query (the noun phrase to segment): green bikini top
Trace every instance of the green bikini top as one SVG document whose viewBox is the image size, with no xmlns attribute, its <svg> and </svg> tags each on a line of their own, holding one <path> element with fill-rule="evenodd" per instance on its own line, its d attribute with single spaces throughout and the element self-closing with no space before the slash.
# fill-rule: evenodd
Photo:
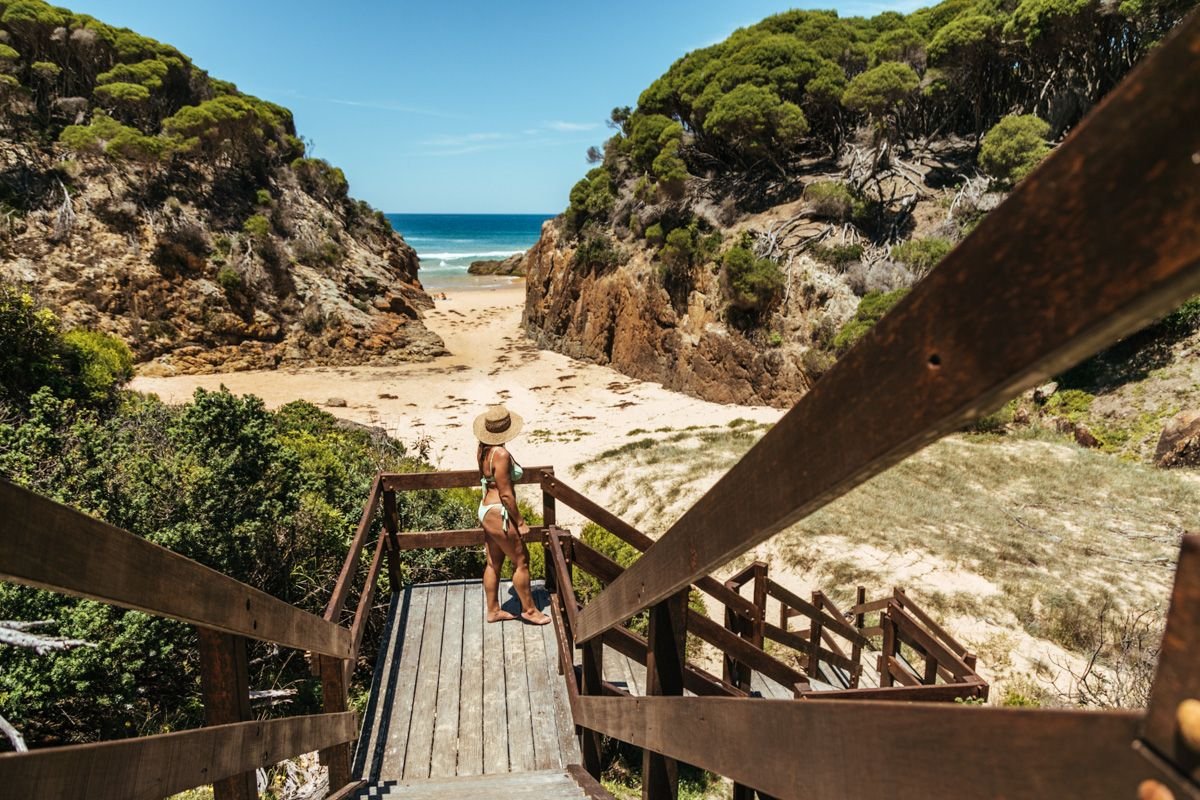
<svg viewBox="0 0 1200 800">
<path fill-rule="evenodd" d="M 492 466 L 492 462 L 496 449 L 496 445 L 489 450 L 488 463 L 489 468 L 492 468 L 493 476 L 482 475 L 481 480 L 481 485 L 485 490 L 491 485 L 495 485 L 494 470 Z M 515 482 L 520 480 L 523 476 L 523 470 L 519 464 L 512 458 L 510 453 L 510 479 Z"/>
</svg>

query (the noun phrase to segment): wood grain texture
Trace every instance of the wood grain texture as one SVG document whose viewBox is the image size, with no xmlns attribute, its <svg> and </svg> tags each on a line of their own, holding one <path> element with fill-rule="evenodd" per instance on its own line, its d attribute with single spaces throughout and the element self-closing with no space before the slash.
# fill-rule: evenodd
<svg viewBox="0 0 1200 800">
<path fill-rule="evenodd" d="M 464 595 L 461 682 L 459 690 L 459 733 L 457 775 L 483 775 L 483 740 L 485 727 L 483 686 L 484 672 L 489 666 L 484 660 L 483 645 L 483 627 L 486 623 L 486 608 L 481 584 L 467 584 Z"/>
<path fill-rule="evenodd" d="M 22 754 L 0 754 L 0 783 L 6 798 L 85 798 L 93 800 L 156 800 L 185 790 L 276 763 L 299 754 L 353 740 L 357 735 L 357 714 L 350 712 L 338 714 L 321 714 L 266 721 L 243 722 L 133 739 L 43 749 Z"/>
<path fill-rule="evenodd" d="M 1194 90 L 1200 35 L 1200 16 L 1193 14 L 1123 80 L 1037 169 L 845 356 L 618 580 L 590 603 L 580 618 L 576 641 L 586 641 L 691 583 L 933 441 L 990 412 L 1006 400 L 1163 315 L 1200 290 L 1200 167 L 1192 159 L 1200 149 L 1200 93 Z"/>
<path fill-rule="evenodd" d="M 480 484 L 480 473 L 476 470 L 458 470 L 427 473 L 382 473 L 381 479 L 384 489 L 391 491 L 405 491 L 462 488 L 478 488 Z M 542 472 L 553 474 L 553 467 L 549 466 L 524 467 L 524 476 L 514 484 L 531 484 L 540 483 Z"/>
<path fill-rule="evenodd" d="M 403 775 L 405 779 L 428 778 L 430 774 L 441 660 L 442 632 L 445 618 L 446 584 L 434 584 L 424 587 L 426 596 L 426 611 L 421 637 L 421 651 L 417 673 L 417 680 L 410 719 L 407 747 L 404 762 Z"/>
<path fill-rule="evenodd" d="M 342 658 L 351 653 L 350 631 L 142 538 L 0 479 L 0 579 L 99 601 L 255 639 Z"/>
<path fill-rule="evenodd" d="M 437 668 L 439 672 L 430 769 L 428 777 L 437 778 L 457 775 L 460 707 L 460 691 L 462 680 L 462 664 L 465 586 L 462 582 L 448 585 L 443 612 L 443 624 L 440 659 Z"/>
<path fill-rule="evenodd" d="M 400 605 L 402 616 L 393 630 L 399 654 L 393 654 L 392 669 L 381 684 L 383 696 L 378 698 L 381 708 L 380 724 L 386 724 L 386 733 L 382 736 L 383 748 L 378 777 L 393 780 L 403 777 L 419 670 L 428 600 L 428 593 L 424 587 L 409 587 L 405 604 Z M 433 613 L 439 614 L 441 609 L 433 609 Z"/>
<path fill-rule="evenodd" d="M 484 624 L 483 635 L 484 648 L 483 655 L 484 727 L 483 755 L 484 759 L 484 774 L 507 773 L 510 768 L 508 732 L 508 695 L 505 659 L 504 623 Z M 500 601 L 504 600 L 507 584 L 502 584 L 499 591 Z"/>
<path fill-rule="evenodd" d="M 482 528 L 421 532 L 406 532 L 398 534 L 396 538 L 398 551 L 429 548 L 471 547 L 483 545 L 485 541 L 485 534 Z M 529 533 L 521 536 L 522 541 L 529 543 L 544 543 L 546 539 L 547 526 L 531 526 Z"/>
<path fill-rule="evenodd" d="M 248 721 L 253 718 L 250 702 L 246 642 L 245 638 L 197 627 L 202 693 L 206 727 Z M 214 782 L 213 789 L 214 800 L 253 800 L 257 797 L 256 776 L 252 770 Z"/>
<path fill-rule="evenodd" d="M 844 800 L 850 797 L 1075 798 L 1129 800 L 1147 769 L 1130 747 L 1140 715 L 1130 712 L 1090 712 L 981 708 L 936 704 L 907 704 L 868 702 L 758 700 L 751 702 L 727 698 L 614 698 L 582 696 L 580 723 L 609 735 L 715 772 L 779 798 L 811 800 Z M 870 754 L 869 758 L 847 757 L 851 754 Z"/>
<path fill-rule="evenodd" d="M 336 581 L 335 586 L 324 612 L 324 619 L 338 624 L 344 606 L 358 570 L 361 553 L 373 522 L 380 498 L 381 488 L 381 478 L 377 475 L 372 484 L 354 536 Z"/>
</svg>

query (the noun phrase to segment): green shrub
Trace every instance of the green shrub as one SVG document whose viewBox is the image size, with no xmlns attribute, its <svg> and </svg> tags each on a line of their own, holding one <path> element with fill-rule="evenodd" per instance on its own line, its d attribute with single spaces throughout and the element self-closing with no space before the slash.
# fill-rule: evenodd
<svg viewBox="0 0 1200 800">
<path fill-rule="evenodd" d="M 979 152 L 979 164 L 984 171 L 1003 185 L 1011 185 L 1018 182 L 1031 172 L 1051 150 L 1046 138 L 1050 135 L 1050 125 L 1034 115 L 1010 115 L 1003 118 L 984 135 Z"/>
<path fill-rule="evenodd" d="M 926 237 L 928 238 L 912 239 L 893 246 L 890 252 L 891 258 L 908 266 L 919 276 L 925 275 L 945 257 L 953 247 L 953 243 L 946 239 L 938 237 Z"/>
<path fill-rule="evenodd" d="M 243 232 L 258 240 L 266 239 L 270 235 L 271 231 L 270 221 L 264 216 L 260 214 L 255 214 L 246 219 L 243 225 Z"/>
<path fill-rule="evenodd" d="M 661 245 L 666 239 L 663 227 L 660 223 L 655 223 L 646 228 L 644 233 L 644 237 L 648 243 L 657 246 Z"/>
<path fill-rule="evenodd" d="M 783 275 L 777 263 L 769 259 L 756 257 L 744 242 L 727 250 L 722 259 L 725 270 L 729 299 L 732 306 L 743 311 L 761 312 L 773 303 L 783 288 Z"/>
<path fill-rule="evenodd" d="M 576 268 L 587 268 L 597 271 L 603 271 L 616 266 L 621 262 L 621 257 L 612 240 L 608 235 L 600 231 L 592 231 L 586 235 L 581 243 L 577 248 L 572 259 L 572 266 Z"/>
<path fill-rule="evenodd" d="M 853 347 L 873 326 L 880 319 L 908 293 L 907 287 L 889 292 L 871 292 L 862 297 L 854 317 L 845 324 L 834 338 L 833 343 L 834 349 L 839 353 L 844 353 Z"/>
<path fill-rule="evenodd" d="M 881 118 L 892 112 L 914 94 L 921 80 L 909 65 L 890 60 L 856 76 L 847 86 L 842 98 L 843 104 L 849 109 L 865 113 L 876 118 Z"/>
<path fill-rule="evenodd" d="M 845 244 L 828 246 L 818 245 L 813 247 L 811 252 L 815 258 L 839 269 L 843 269 L 850 264 L 859 261 L 862 257 L 865 248 L 860 244 Z"/>
<path fill-rule="evenodd" d="M 687 228 L 675 228 L 668 233 L 664 244 L 659 252 L 659 258 L 668 269 L 674 272 L 686 271 L 691 265 L 695 249 L 695 239 L 692 231 Z"/>
<path fill-rule="evenodd" d="M 269 206 L 272 202 L 272 197 L 268 189 L 262 188 L 264 189 L 258 189 L 256 193 L 256 204 L 260 206 Z"/>
<path fill-rule="evenodd" d="M 62 70 L 60 66 L 52 62 L 41 61 L 33 63 L 30 67 L 31 71 L 36 77 L 45 82 L 52 82 L 61 74 Z"/>
<path fill-rule="evenodd" d="M 847 184 L 837 181 L 816 181 L 807 185 L 804 190 L 804 197 L 814 214 L 827 219 L 845 221 L 853 217 L 862 202 Z"/>
<path fill-rule="evenodd" d="M 1043 408 L 1045 412 L 1052 415 L 1064 417 L 1075 422 L 1081 421 L 1086 415 L 1096 397 L 1088 392 L 1077 389 L 1064 389 L 1057 392 L 1047 399 Z"/>
<path fill-rule="evenodd" d="M 97 331 L 75 329 L 65 333 L 62 340 L 73 361 L 77 388 L 74 394 L 90 404 L 98 405 L 114 398 L 118 390 L 133 378 L 133 354 L 124 341 L 115 336 Z"/>
<path fill-rule="evenodd" d="M 240 272 L 227 265 L 219 269 L 216 276 L 217 282 L 222 288 L 228 297 L 241 292 L 244 287 L 244 281 Z"/>
<path fill-rule="evenodd" d="M 586 176 L 574 185 L 570 193 L 570 203 L 565 214 L 566 228 L 572 234 L 578 234 L 587 223 L 593 221 L 602 224 L 606 224 L 615 201 L 615 190 L 610 173 L 605 167 L 597 167 L 588 172 Z"/>
<path fill-rule="evenodd" d="M 328 201 L 339 201 L 346 198 L 349 190 L 348 182 L 342 170 L 331 165 L 323 159 L 301 157 L 294 160 L 291 165 L 303 189 L 312 196 Z"/>
</svg>

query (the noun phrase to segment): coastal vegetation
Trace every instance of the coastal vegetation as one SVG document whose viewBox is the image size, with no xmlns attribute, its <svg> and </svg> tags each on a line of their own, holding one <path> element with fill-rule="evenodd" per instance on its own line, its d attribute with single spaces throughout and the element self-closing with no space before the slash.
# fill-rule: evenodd
<svg viewBox="0 0 1200 800">
<path fill-rule="evenodd" d="M 0 477 L 108 521 L 312 612 L 322 612 L 376 471 L 428 470 L 427 456 L 372 429 L 341 422 L 307 402 L 294 402 L 270 412 L 257 397 L 197 390 L 191 402 L 175 407 L 123 388 L 132 375 L 130 350 L 113 336 L 81 329 L 65 330 L 54 313 L 37 305 L 28 293 L 0 283 Z M 49 621 L 55 634 L 93 644 L 44 657 L 20 648 L 0 647 L 0 715 L 17 725 L 31 745 L 142 735 L 201 725 L 196 634 L 191 626 L 97 603 L 5 583 L 0 586 L 0 619 Z M 251 682 L 254 687 L 296 689 L 292 706 L 312 711 L 320 705 L 315 685 L 302 659 L 261 643 L 251 643 Z M 398 510 L 404 528 L 447 529 L 473 527 L 477 492 L 401 494 Z M 482 571 L 482 552 L 469 549 L 408 552 L 402 562 L 405 581 L 474 576 Z"/>
<path fill-rule="evenodd" d="M 945 0 L 907 14 L 889 11 L 870 18 L 840 16 L 834 11 L 792 10 L 736 30 L 724 41 L 686 53 L 639 94 L 635 105 L 612 108 L 608 141 L 589 150 L 590 171 L 573 189 L 559 229 L 548 231 L 525 265 L 531 280 L 526 325 L 550 345 L 598 359 L 631 374 L 718 401 L 790 404 L 870 327 L 875 299 L 909 289 L 935 267 L 1196 4 L 1193 0 L 1145 3 Z M 613 290 L 637 303 L 639 313 L 622 315 L 622 336 L 646 343 L 609 353 L 596 319 Z M 612 243 L 604 275 L 583 271 L 549 279 L 560 267 L 548 254 L 604 240 Z M 720 238 L 717 247 L 687 251 L 697 231 Z M 632 333 L 629 317 L 656 321 Z M 746 375 L 756 376 L 749 387 L 728 388 Z"/>
</svg>

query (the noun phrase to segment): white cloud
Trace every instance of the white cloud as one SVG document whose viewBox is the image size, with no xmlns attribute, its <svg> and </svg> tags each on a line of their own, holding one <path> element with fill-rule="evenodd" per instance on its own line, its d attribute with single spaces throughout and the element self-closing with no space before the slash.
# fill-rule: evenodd
<svg viewBox="0 0 1200 800">
<path fill-rule="evenodd" d="M 564 133 L 589 131 L 600 127 L 600 123 L 594 122 L 583 122 L 585 123 L 556 120 L 545 123 L 545 127 L 550 130 Z"/>
<path fill-rule="evenodd" d="M 288 91 L 287 96 L 299 99 L 353 107 L 365 108 L 410 114 L 451 119 L 468 119 L 469 117 L 460 114 L 387 101 L 365 100 L 353 100 L 338 98 L 311 96 L 293 91 Z"/>
</svg>

